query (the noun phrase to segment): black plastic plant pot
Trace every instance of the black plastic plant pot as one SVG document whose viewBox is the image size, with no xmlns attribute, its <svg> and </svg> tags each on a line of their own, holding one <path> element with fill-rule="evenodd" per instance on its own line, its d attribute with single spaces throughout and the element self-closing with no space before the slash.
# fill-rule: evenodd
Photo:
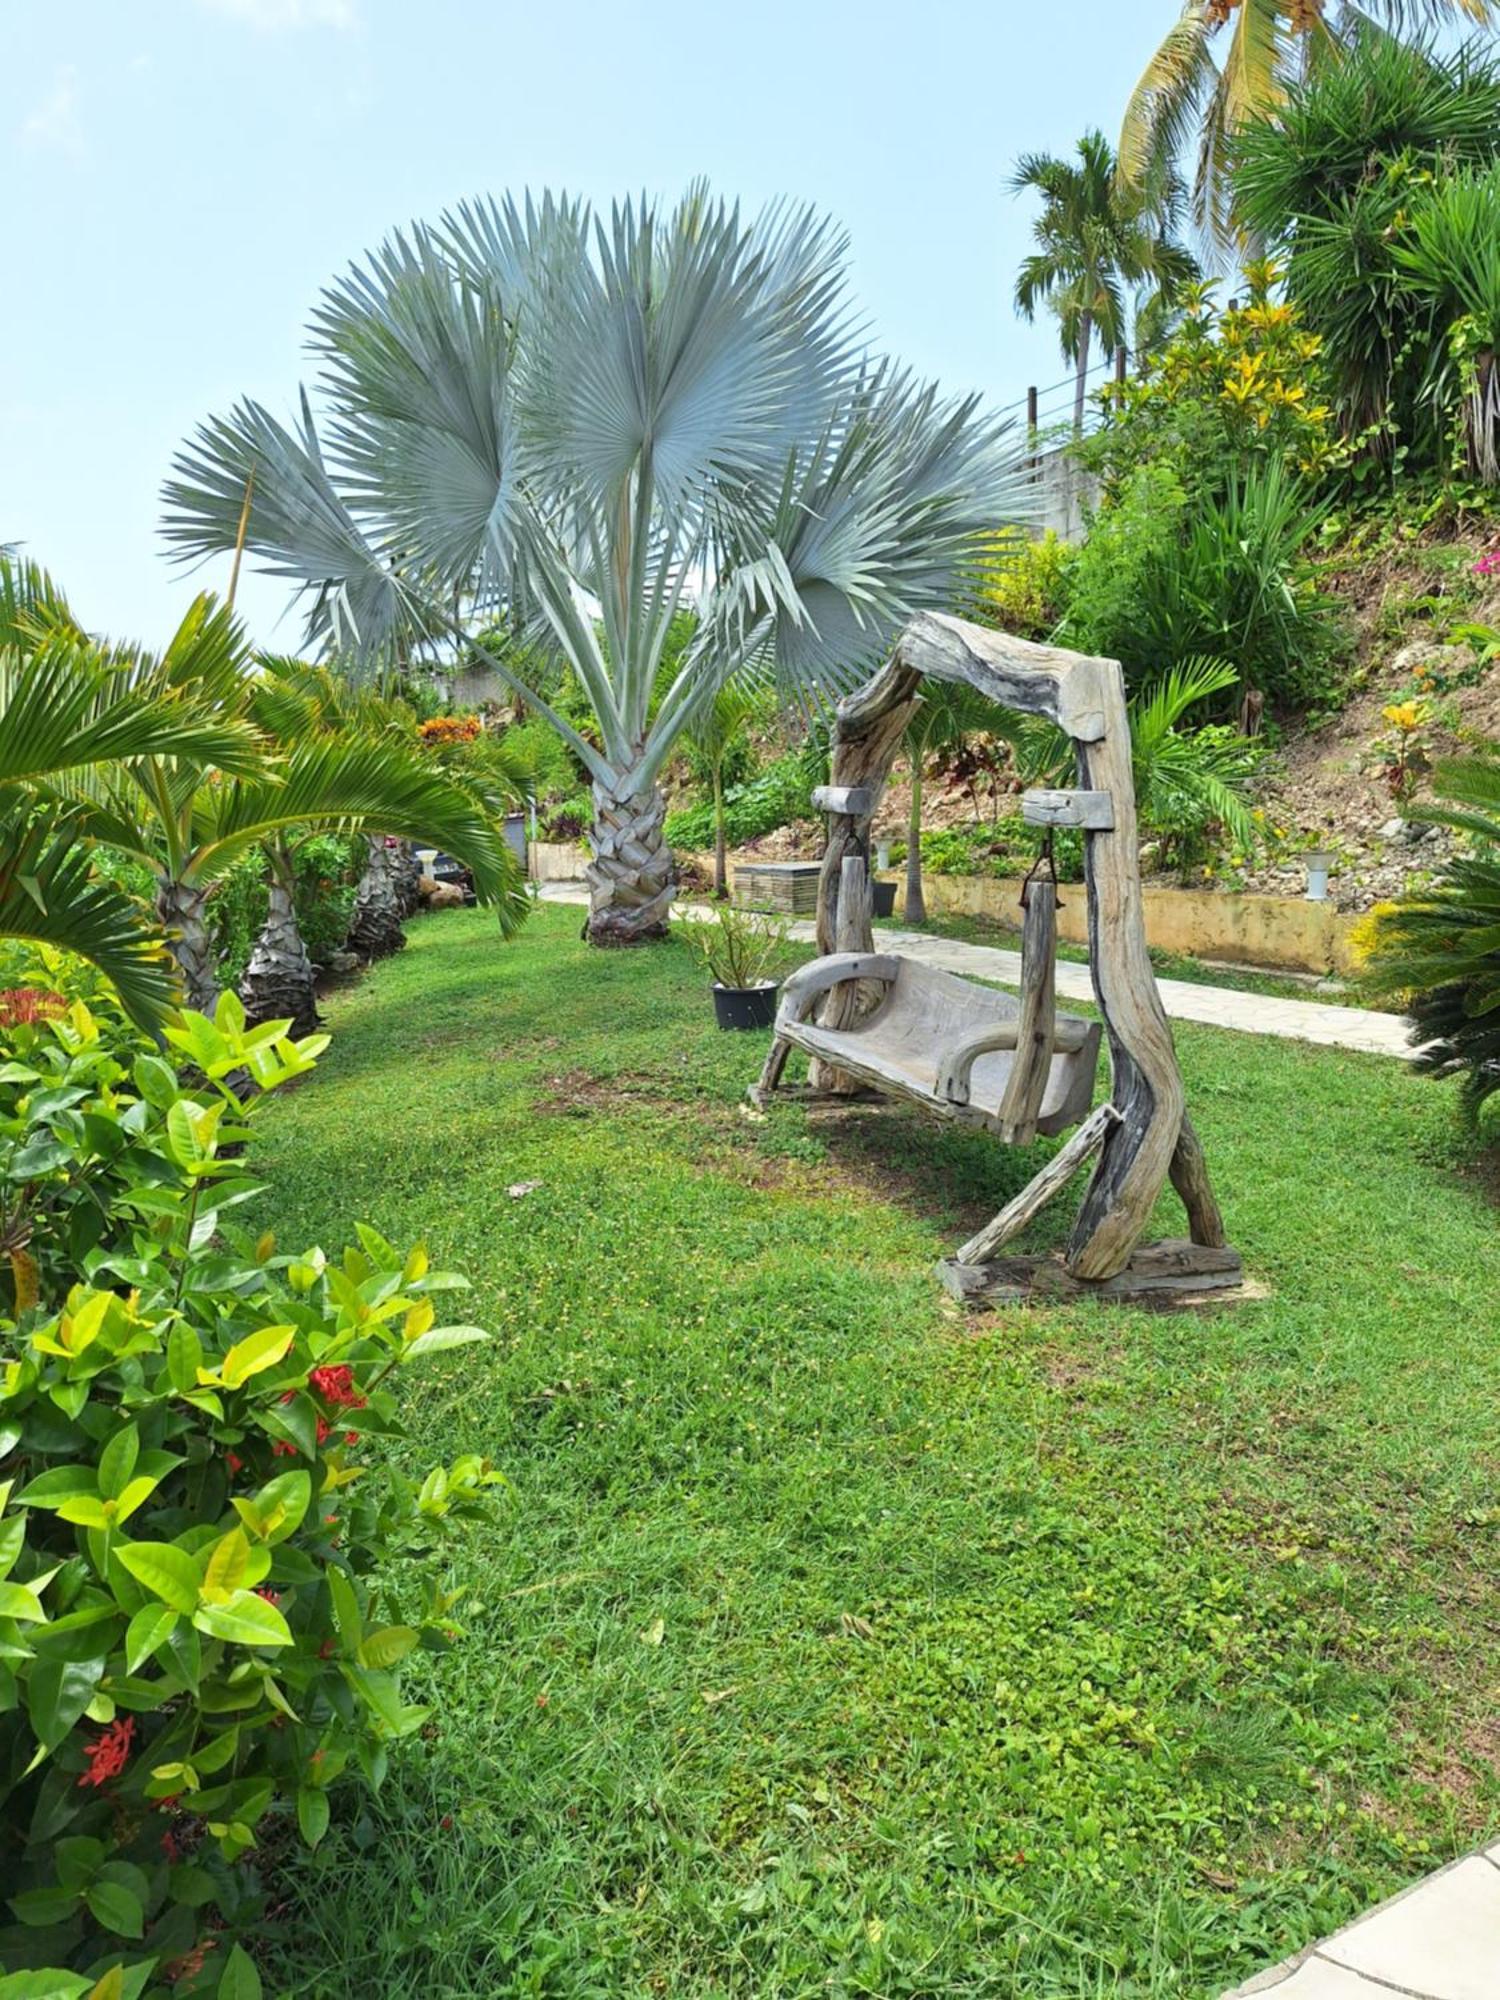
<svg viewBox="0 0 1500 2000">
<path fill-rule="evenodd" d="M 873 900 L 872 913 L 876 918 L 888 918 L 893 916 L 897 883 L 876 879 L 871 884 L 872 896 Z"/>
<path fill-rule="evenodd" d="M 721 1029 L 736 1030 L 758 1029 L 770 1026 L 775 1018 L 779 989 L 776 982 L 767 982 L 748 989 L 731 988 L 715 983 L 712 989 L 718 1025 Z"/>
</svg>

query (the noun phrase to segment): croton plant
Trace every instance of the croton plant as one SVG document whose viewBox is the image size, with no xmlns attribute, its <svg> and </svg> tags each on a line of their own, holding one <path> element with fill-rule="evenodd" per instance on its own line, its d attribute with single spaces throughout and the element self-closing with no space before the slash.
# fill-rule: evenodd
<svg viewBox="0 0 1500 2000">
<path fill-rule="evenodd" d="M 256 1190 L 243 1165 L 253 1100 L 311 1068 L 325 1038 L 288 1039 L 285 1022 L 248 1030 L 232 993 L 212 1018 L 183 1014 L 160 1052 L 79 998 L 0 1011 L 0 1261 L 10 1301 L 0 1294 L 0 1897 L 0 2000 L 211 1992 L 242 2000 L 261 1991 L 255 1957 L 241 1941 L 264 1913 L 264 1855 L 291 1837 L 316 1845 L 330 1822 L 330 1794 L 346 1779 L 379 1787 L 391 1748 L 427 1717 L 401 1693 L 402 1661 L 453 1642 L 455 1598 L 423 1562 L 403 1562 L 398 1593 L 388 1559 L 430 1553 L 456 1520 L 481 1514 L 498 1475 L 476 1455 L 408 1480 L 384 1447 L 399 1431 L 395 1378 L 400 1367 L 486 1337 L 471 1325 L 439 1323 L 438 1302 L 465 1282 L 364 1226 L 342 1255 L 290 1254 L 236 1226 L 234 1212 Z"/>
</svg>

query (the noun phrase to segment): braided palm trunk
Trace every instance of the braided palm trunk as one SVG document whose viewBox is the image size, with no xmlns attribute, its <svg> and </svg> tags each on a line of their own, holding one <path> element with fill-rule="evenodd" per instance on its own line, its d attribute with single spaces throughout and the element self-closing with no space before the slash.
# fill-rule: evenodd
<svg viewBox="0 0 1500 2000">
<path fill-rule="evenodd" d="M 401 860 L 398 848 L 377 835 L 366 836 L 366 862 L 356 892 L 347 941 L 349 948 L 368 960 L 393 954 L 404 946 L 402 887 L 400 878 Z"/>
<path fill-rule="evenodd" d="M 595 819 L 591 834 L 593 857 L 585 873 L 590 892 L 589 941 L 603 945 L 628 945 L 666 937 L 676 878 L 675 861 L 664 839 L 665 800 L 656 788 L 628 795 L 596 781 L 594 787 Z"/>
<path fill-rule="evenodd" d="M 216 956 L 206 922 L 207 887 L 160 876 L 157 883 L 156 906 L 158 918 L 169 939 L 171 951 L 181 973 L 187 1004 L 198 1011 L 212 1014 L 221 991 Z"/>
<path fill-rule="evenodd" d="M 238 989 L 248 1020 L 253 1026 L 269 1020 L 290 1018 L 294 1035 L 312 1034 L 319 1026 L 315 992 L 315 971 L 301 934 L 295 907 L 290 856 L 271 856 L 268 874 L 268 911 Z"/>
</svg>

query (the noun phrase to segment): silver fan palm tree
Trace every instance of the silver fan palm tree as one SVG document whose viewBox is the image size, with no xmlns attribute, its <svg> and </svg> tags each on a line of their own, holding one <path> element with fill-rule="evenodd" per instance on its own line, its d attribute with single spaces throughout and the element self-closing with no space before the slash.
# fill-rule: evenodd
<svg viewBox="0 0 1500 2000">
<path fill-rule="evenodd" d="M 864 352 L 847 314 L 842 239 L 810 212 L 774 209 L 750 224 L 698 188 L 671 211 L 628 201 L 597 222 L 567 199 L 467 205 L 435 225 L 400 233 L 326 292 L 312 324 L 328 415 L 320 430 L 305 391 L 295 430 L 251 401 L 204 425 L 177 459 L 165 491 L 167 536 L 184 560 L 231 550 L 245 513 L 247 548 L 307 596 L 311 643 L 384 659 L 435 640 L 462 641 L 499 613 L 525 618 L 586 692 L 596 729 L 577 730 L 506 656 L 489 663 L 564 738 L 592 777 L 591 937 L 629 943 L 664 931 L 674 883 L 658 775 L 682 731 L 736 674 L 773 671 L 804 690 L 860 675 L 914 609 L 950 602 L 979 532 L 1018 512 L 1015 460 L 972 399 L 952 402 Z M 664 690 L 658 674 L 675 613 L 694 606 L 694 636 Z"/>
</svg>

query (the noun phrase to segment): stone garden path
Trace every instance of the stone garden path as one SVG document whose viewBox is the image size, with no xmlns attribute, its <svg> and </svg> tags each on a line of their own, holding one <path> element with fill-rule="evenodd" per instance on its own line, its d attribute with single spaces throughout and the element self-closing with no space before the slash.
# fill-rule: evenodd
<svg viewBox="0 0 1500 2000">
<path fill-rule="evenodd" d="M 1495 2000 L 1500 1993 L 1500 1845 L 1456 1861 L 1371 1911 L 1343 1931 L 1239 1987 L 1223 2000 L 1378 2000 L 1405 1995 L 1407 2000 Z"/>
<path fill-rule="evenodd" d="M 1219 1027 L 1408 1060 L 1412 1057 L 1407 1020 L 1398 1015 L 1307 1000 L 1279 998 L 1227 988 L 1163 978 L 1157 982 L 1168 1017 Z M 1020 952 L 881 925 L 877 932 L 879 944 L 932 966 L 1009 986 L 1020 984 Z M 1061 999 L 1092 1001 L 1091 977 L 1087 965 L 1058 960 L 1055 987 Z M 587 890 L 580 884 L 564 882 L 541 886 L 543 900 L 587 904 Z M 676 914 L 701 921 L 711 913 L 705 904 L 679 903 Z M 801 942 L 814 939 L 814 925 L 805 921 L 792 924 L 792 935 Z M 1492 2000 L 1500 2000 L 1499 1984 Z"/>
</svg>

